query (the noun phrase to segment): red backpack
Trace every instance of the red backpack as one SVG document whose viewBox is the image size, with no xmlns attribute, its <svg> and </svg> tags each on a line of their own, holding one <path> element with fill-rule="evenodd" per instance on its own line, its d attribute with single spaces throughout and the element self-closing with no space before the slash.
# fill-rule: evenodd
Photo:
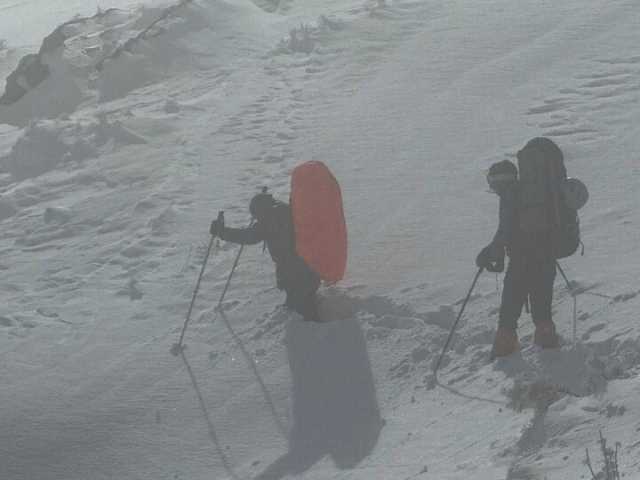
<svg viewBox="0 0 640 480">
<path fill-rule="evenodd" d="M 296 253 L 326 282 L 332 285 L 344 277 L 347 260 L 347 232 L 343 209 L 341 192 L 338 182 L 325 164 L 319 161 L 308 161 L 296 167 L 292 172 L 290 202 L 295 235 Z"/>
</svg>

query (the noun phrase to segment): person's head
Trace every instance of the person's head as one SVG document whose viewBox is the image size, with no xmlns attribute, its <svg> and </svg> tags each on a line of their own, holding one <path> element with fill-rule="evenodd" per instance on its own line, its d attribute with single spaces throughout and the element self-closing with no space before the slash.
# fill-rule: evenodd
<svg viewBox="0 0 640 480">
<path fill-rule="evenodd" d="M 259 221 L 263 221 L 268 218 L 270 212 L 272 208 L 276 202 L 272 195 L 266 192 L 268 188 L 264 187 L 261 192 L 253 197 L 250 202 L 249 209 L 251 214 L 253 218 Z"/>
<path fill-rule="evenodd" d="M 512 185 L 517 182 L 518 176 L 517 168 L 514 163 L 508 160 L 505 160 L 495 163 L 491 166 L 487 174 L 487 181 L 491 190 L 495 193 L 499 195 L 503 193 Z"/>
</svg>

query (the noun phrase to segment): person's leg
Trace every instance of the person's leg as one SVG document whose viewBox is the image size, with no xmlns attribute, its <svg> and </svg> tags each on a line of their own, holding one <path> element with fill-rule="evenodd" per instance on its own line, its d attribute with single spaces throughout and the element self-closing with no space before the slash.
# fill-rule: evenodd
<svg viewBox="0 0 640 480">
<path fill-rule="evenodd" d="M 492 351 L 492 358 L 510 355 L 519 349 L 517 334 L 517 324 L 527 295 L 525 263 L 524 258 L 520 256 L 514 256 L 509 259 L 509 262 L 505 276 L 500 310 L 498 327 Z"/>
<path fill-rule="evenodd" d="M 317 299 L 315 291 L 311 292 L 305 292 L 298 289 L 289 289 L 287 292 L 287 297 L 286 306 L 303 316 L 306 321 L 320 321 L 319 317 Z"/>
<path fill-rule="evenodd" d="M 552 316 L 553 287 L 556 275 L 556 264 L 554 259 L 547 258 L 537 261 L 532 268 L 531 300 L 531 312 L 534 323 L 536 327 L 534 338 L 534 343 L 544 348 L 558 348 L 559 342 Z"/>
<path fill-rule="evenodd" d="M 526 263 L 523 257 L 518 256 L 509 259 L 507 270 L 505 275 L 499 317 L 499 327 L 510 329 L 514 331 L 517 329 L 517 324 L 527 297 L 527 280 Z"/>
<path fill-rule="evenodd" d="M 309 321 L 320 322 L 321 320 L 319 314 L 317 298 L 316 291 L 310 293 L 305 297 L 303 302 L 301 314 L 303 315 L 305 321 Z"/>
<path fill-rule="evenodd" d="M 296 281 L 286 288 L 287 298 L 285 305 L 303 316 L 306 321 L 320 321 L 316 293 L 320 285 L 320 278 L 313 272 L 309 270 L 307 271 L 301 271 Z"/>
</svg>

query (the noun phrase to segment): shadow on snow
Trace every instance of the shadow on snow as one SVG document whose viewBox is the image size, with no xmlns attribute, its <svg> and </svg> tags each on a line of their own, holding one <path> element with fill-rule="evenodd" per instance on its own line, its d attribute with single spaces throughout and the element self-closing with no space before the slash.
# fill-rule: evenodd
<svg viewBox="0 0 640 480">
<path fill-rule="evenodd" d="M 285 342 L 292 381 L 292 394 L 291 427 L 289 433 L 289 450 L 257 476 L 257 480 L 277 480 L 289 475 L 299 474 L 307 470 L 326 455 L 330 456 L 339 469 L 353 468 L 371 453 L 377 442 L 383 422 L 380 415 L 365 339 L 357 320 L 350 318 L 321 324 L 290 321 L 286 327 Z"/>
</svg>

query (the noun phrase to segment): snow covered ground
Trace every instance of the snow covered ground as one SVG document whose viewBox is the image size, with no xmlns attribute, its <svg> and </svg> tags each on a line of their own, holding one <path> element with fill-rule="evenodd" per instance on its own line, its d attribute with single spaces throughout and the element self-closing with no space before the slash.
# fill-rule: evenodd
<svg viewBox="0 0 640 480">
<path fill-rule="evenodd" d="M 587 447 L 598 468 L 598 432 L 620 445 L 619 462 L 626 479 L 640 478 L 640 343 L 638 271 L 640 150 L 640 13 L 634 0 L 507 1 L 357 0 L 195 0 L 173 4 L 150 2 L 141 10 L 124 1 L 98 5 L 124 7 L 63 26 L 42 49 L 34 44 L 76 13 L 93 15 L 95 3 L 15 1 L 0 2 L 0 37 L 11 41 L 0 49 L 0 72 L 8 77 L 24 54 L 36 52 L 48 75 L 14 75 L 19 99 L 0 105 L 0 336 L 0 478 L 61 480 L 246 478 L 555 480 L 590 477 L 583 463 Z M 563 262 L 579 296 L 577 330 L 573 343 L 572 299 L 560 276 L 556 282 L 555 319 L 566 344 L 557 352 L 531 348 L 532 324 L 525 314 L 521 321 L 522 354 L 490 364 L 487 359 L 495 328 L 501 278 L 483 274 L 436 383 L 431 371 L 475 273 L 474 255 L 489 241 L 497 219 L 497 198 L 485 192 L 484 170 L 494 161 L 512 157 L 531 136 L 551 136 L 565 152 L 569 173 L 588 184 L 592 198 L 581 214 L 586 253 Z M 220 243 L 209 262 L 181 358 L 168 353 L 179 334 L 208 242 L 208 223 L 223 209 L 230 225 L 248 223 L 247 201 L 264 185 L 286 200 L 291 168 L 307 158 L 326 161 L 342 184 L 350 236 L 348 279 L 321 292 L 326 325 L 304 324 L 278 307 L 283 295 L 274 288 L 272 263 L 259 247 L 245 249 L 220 315 L 213 312 L 238 247 Z"/>
</svg>

